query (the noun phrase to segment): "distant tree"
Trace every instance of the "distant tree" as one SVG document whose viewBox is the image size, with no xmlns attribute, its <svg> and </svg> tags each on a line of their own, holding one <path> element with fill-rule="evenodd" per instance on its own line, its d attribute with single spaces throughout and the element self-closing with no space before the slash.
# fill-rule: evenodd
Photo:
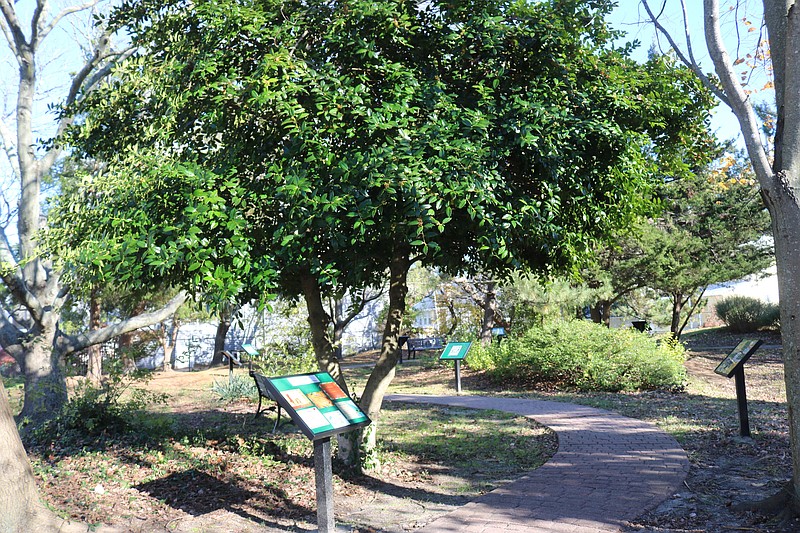
<svg viewBox="0 0 800 533">
<path fill-rule="evenodd" d="M 44 84 L 41 78 L 45 43 L 57 28 L 82 13 L 87 14 L 97 5 L 96 1 L 54 9 L 48 0 L 38 0 L 34 9 L 9 0 L 0 0 L 0 24 L 9 55 L 19 68 L 8 86 L 7 100 L 14 102 L 10 115 L 0 114 L 0 154 L 6 158 L 2 168 L 8 168 L 11 175 L 4 177 L 2 222 L 0 226 L 0 277 L 11 298 L 0 314 L 0 344 L 19 364 L 25 377 L 24 405 L 21 417 L 36 423 L 56 413 L 67 398 L 62 365 L 66 356 L 156 321 L 182 303 L 184 295 L 177 297 L 163 313 L 151 313 L 96 329 L 86 329 L 69 335 L 59 327 L 60 312 L 70 295 L 70 287 L 64 281 L 58 259 L 41 251 L 39 239 L 46 213 L 42 211 L 43 187 L 57 175 L 64 153 L 62 143 L 45 143 L 36 139 L 51 137 L 52 133 L 38 131 L 36 113 Z M 60 81 L 66 88 L 61 101 L 51 104 L 69 106 L 79 102 L 95 89 L 115 62 L 126 57 L 128 50 L 115 50 L 107 32 L 103 31 L 85 53 L 85 62 Z M 75 116 L 65 112 L 52 125 L 51 131 L 60 134 L 74 123 Z"/>
<path fill-rule="evenodd" d="M 713 284 L 739 279 L 763 271 L 775 260 L 771 240 L 767 239 L 771 229 L 770 220 L 749 165 L 743 159 L 727 154 L 717 167 L 692 179 L 680 180 L 667 184 L 664 190 L 665 212 L 655 223 L 657 230 L 642 242 L 651 259 L 650 266 L 653 277 L 648 286 L 669 297 L 672 302 L 671 332 L 679 338 L 688 320 L 701 301 L 706 287 Z M 691 302 L 691 307 L 687 313 L 685 306 Z"/>
</svg>

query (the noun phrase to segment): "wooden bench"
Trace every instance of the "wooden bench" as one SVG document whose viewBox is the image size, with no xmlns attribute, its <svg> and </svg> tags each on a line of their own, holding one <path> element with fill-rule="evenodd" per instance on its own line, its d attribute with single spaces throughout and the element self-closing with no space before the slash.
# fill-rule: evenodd
<svg viewBox="0 0 800 533">
<path fill-rule="evenodd" d="M 424 337 L 420 338 L 409 338 L 406 340 L 407 356 L 408 359 L 415 359 L 418 351 L 435 350 L 442 350 L 446 345 L 446 341 L 444 337 Z M 401 357 L 400 362 L 402 362 L 402 349 L 401 352 Z"/>
</svg>

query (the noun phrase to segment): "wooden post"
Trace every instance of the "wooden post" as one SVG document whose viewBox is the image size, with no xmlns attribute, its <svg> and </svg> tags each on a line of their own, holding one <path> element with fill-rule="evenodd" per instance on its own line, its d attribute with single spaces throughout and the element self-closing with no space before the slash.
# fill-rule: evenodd
<svg viewBox="0 0 800 533">
<path fill-rule="evenodd" d="M 317 515 L 318 529 L 319 533 L 333 533 L 335 529 L 332 474 L 332 464 L 331 457 L 330 436 L 325 438 L 314 440 L 314 458 L 316 485 Z"/>
</svg>

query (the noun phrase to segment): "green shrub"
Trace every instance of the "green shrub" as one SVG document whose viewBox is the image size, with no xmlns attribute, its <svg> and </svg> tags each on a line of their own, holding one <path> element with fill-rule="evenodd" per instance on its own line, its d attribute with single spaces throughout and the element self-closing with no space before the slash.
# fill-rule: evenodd
<svg viewBox="0 0 800 533">
<path fill-rule="evenodd" d="M 41 443 L 52 442 L 67 442 L 91 436 L 121 434 L 133 429 L 137 420 L 137 414 L 150 405 L 166 403 L 167 395 L 156 393 L 133 386 L 144 383 L 150 379 L 151 373 L 145 370 L 126 371 L 123 362 L 117 358 L 106 362 L 106 372 L 100 384 L 96 386 L 87 380 L 80 381 L 67 402 L 56 416 L 37 428 L 33 428 L 32 436 L 35 442 Z"/>
<path fill-rule="evenodd" d="M 733 331 L 740 333 L 751 333 L 766 327 L 776 327 L 779 323 L 779 307 L 775 304 L 767 303 L 755 298 L 740 296 L 732 296 L 719 301 L 715 306 L 718 317 Z"/>
<path fill-rule="evenodd" d="M 235 375 L 230 379 L 226 379 L 219 381 L 216 379 L 212 385 L 212 391 L 219 396 L 221 401 L 228 402 L 234 401 L 243 398 L 256 397 L 257 391 L 253 378 L 248 376 Z"/>
<path fill-rule="evenodd" d="M 522 337 L 511 338 L 488 347 L 480 346 L 473 350 L 466 361 L 470 368 L 485 371 L 498 380 L 513 382 L 550 382 L 585 390 L 613 391 L 651 389 L 682 389 L 686 379 L 683 346 L 676 342 L 660 342 L 646 334 L 630 329 L 610 329 L 588 321 L 575 320 L 550 322 L 531 328 Z"/>
</svg>

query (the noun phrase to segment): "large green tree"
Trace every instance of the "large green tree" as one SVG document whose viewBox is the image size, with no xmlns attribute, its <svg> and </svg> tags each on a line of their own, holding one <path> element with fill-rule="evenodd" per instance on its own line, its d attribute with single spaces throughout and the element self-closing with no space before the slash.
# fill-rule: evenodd
<svg viewBox="0 0 800 533">
<path fill-rule="evenodd" d="M 132 283 L 166 277 L 201 290 L 222 300 L 262 294 L 271 280 L 278 291 L 306 297 L 319 366 L 338 377 L 331 340 L 325 334 L 330 318 L 321 303 L 324 295 L 372 284 L 389 272 L 389 309 L 381 354 L 360 401 L 377 425 L 383 396 L 394 374 L 410 265 L 418 262 L 452 273 L 478 271 L 501 277 L 516 267 L 535 270 L 572 268 L 593 243 L 634 218 L 644 206 L 655 161 L 680 160 L 681 141 L 706 128 L 708 96 L 692 78 L 658 57 L 643 67 L 607 45 L 611 34 L 602 20 L 610 5 L 602 2 L 557 1 L 528 4 L 501 2 L 370 2 L 354 0 L 334 5 L 314 2 L 126 2 L 111 23 L 127 27 L 141 52 L 116 71 L 114 80 L 86 101 L 83 127 L 72 140 L 90 156 L 109 163 L 104 175 L 87 178 L 85 191 L 64 200 L 57 210 L 63 231 L 56 240 L 70 244 L 76 266 L 90 260 Z"/>
</svg>

